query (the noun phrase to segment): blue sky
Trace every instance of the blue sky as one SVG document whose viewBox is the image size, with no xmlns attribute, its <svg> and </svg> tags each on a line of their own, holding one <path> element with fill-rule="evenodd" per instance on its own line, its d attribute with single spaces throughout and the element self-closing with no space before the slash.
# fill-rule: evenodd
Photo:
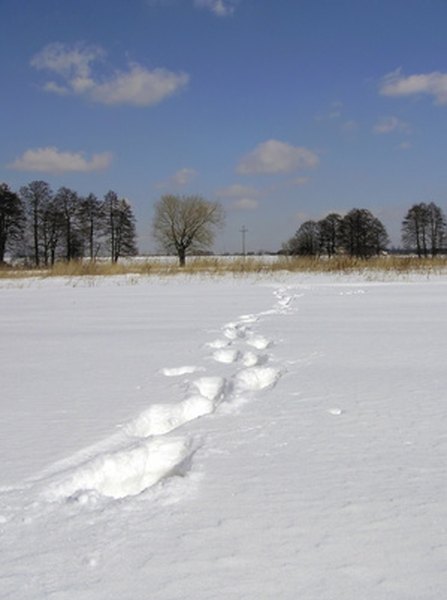
<svg viewBox="0 0 447 600">
<path fill-rule="evenodd" d="M 137 216 L 140 250 L 156 249 L 149 233 L 154 204 L 163 193 L 196 194 L 222 202 L 226 210 L 226 225 L 216 242 L 215 251 L 238 251 L 241 247 L 241 226 L 247 226 L 247 250 L 277 250 L 305 219 L 318 219 L 333 211 L 344 213 L 354 207 L 369 209 L 384 222 L 395 244 L 399 244 L 400 224 L 406 211 L 414 202 L 433 201 L 447 210 L 447 35 L 447 2 L 443 0 L 107 0 L 0 0 L 2 29 L 0 60 L 2 79 L 0 178 L 15 190 L 35 179 L 45 179 L 55 190 L 62 185 L 101 197 L 110 189 L 129 199 Z"/>
</svg>

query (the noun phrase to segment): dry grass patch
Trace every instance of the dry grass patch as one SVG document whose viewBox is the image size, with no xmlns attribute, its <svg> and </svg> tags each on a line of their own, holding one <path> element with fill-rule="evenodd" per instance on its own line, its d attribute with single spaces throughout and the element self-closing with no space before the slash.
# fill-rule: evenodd
<svg viewBox="0 0 447 600">
<path fill-rule="evenodd" d="M 177 261 L 152 258 L 127 259 L 117 263 L 101 260 L 92 262 L 85 261 L 60 262 L 49 268 L 31 269 L 27 267 L 14 267 L 6 266 L 0 267 L 0 278 L 51 277 L 83 277 L 131 275 L 157 276 L 174 276 L 180 274 L 193 276 L 198 275 L 218 276 L 223 275 L 243 276 L 249 274 L 267 275 L 279 272 L 302 273 L 337 273 L 344 274 L 355 273 L 370 274 L 389 273 L 404 274 L 408 273 L 433 274 L 447 273 L 447 257 L 438 257 L 422 259 L 408 256 L 385 256 L 365 260 L 342 256 L 329 258 L 272 256 L 274 257 L 190 257 L 184 267 L 179 267 Z"/>
</svg>

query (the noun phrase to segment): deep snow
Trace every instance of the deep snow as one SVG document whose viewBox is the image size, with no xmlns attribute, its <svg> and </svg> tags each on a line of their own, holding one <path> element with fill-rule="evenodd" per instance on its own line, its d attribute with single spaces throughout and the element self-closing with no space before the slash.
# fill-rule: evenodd
<svg viewBox="0 0 447 600">
<path fill-rule="evenodd" d="M 447 588 L 447 522 L 446 497 L 447 419 L 446 392 L 447 278 L 368 282 L 365 277 L 282 276 L 278 279 L 155 279 L 133 278 L 0 282 L 1 363 L 0 447 L 0 599 L 137 600 L 283 599 L 330 600 L 387 599 L 441 600 Z"/>
</svg>

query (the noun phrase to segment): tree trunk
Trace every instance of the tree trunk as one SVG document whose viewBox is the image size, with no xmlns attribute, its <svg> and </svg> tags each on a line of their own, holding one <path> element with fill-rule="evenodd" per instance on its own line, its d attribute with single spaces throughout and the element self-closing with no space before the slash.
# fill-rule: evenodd
<svg viewBox="0 0 447 600">
<path fill-rule="evenodd" d="M 37 209 L 35 209 L 34 216 L 33 230 L 34 242 L 34 258 L 35 266 L 38 267 L 40 266 L 39 245 L 39 235 L 38 224 Z"/>
<path fill-rule="evenodd" d="M 89 237 L 89 249 L 90 261 L 93 262 L 95 257 L 94 254 L 94 228 L 92 220 L 90 224 Z"/>
<path fill-rule="evenodd" d="M 186 263 L 186 251 L 184 248 L 180 248 L 178 249 L 179 265 L 180 267 L 184 267 Z"/>
</svg>

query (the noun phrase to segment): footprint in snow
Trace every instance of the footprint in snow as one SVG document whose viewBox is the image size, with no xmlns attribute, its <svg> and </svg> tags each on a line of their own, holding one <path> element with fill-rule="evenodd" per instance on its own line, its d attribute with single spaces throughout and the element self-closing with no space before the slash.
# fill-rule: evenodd
<svg viewBox="0 0 447 600">
<path fill-rule="evenodd" d="M 225 348 L 230 345 L 231 342 L 227 339 L 225 340 L 221 339 L 217 339 L 213 341 L 208 343 L 207 346 L 213 349 L 220 349 Z"/>
<path fill-rule="evenodd" d="M 195 450 L 192 440 L 181 437 L 151 439 L 132 444 L 117 451 L 100 454 L 66 474 L 47 488 L 45 496 L 50 501 L 66 500 L 85 504 L 96 499 L 98 495 L 118 499 L 137 495 L 164 479 L 176 475 L 184 475 L 188 471 L 191 460 Z"/>
<path fill-rule="evenodd" d="M 267 348 L 271 345 L 271 341 L 261 335 L 254 335 L 247 339 L 247 344 L 259 350 L 263 350 Z"/>
<path fill-rule="evenodd" d="M 262 357 L 251 351 L 246 351 L 242 356 L 241 363 L 242 361 L 243 366 L 248 367 L 252 367 L 256 365 L 260 362 L 265 360 L 265 357 Z"/>
<path fill-rule="evenodd" d="M 226 364 L 230 364 L 235 362 L 238 360 L 239 354 L 238 350 L 231 348 L 220 349 L 215 351 L 212 356 L 215 361 Z"/>
<path fill-rule="evenodd" d="M 251 314 L 246 314 L 248 315 L 241 315 L 239 318 L 239 320 L 245 324 L 249 324 L 257 322 L 259 319 L 260 318 L 255 315 Z"/>
<path fill-rule="evenodd" d="M 224 336 L 228 339 L 232 341 L 239 339 L 244 339 L 246 336 L 247 326 L 240 323 L 232 322 L 226 324 L 223 329 Z"/>
<path fill-rule="evenodd" d="M 125 427 L 125 431 L 129 436 L 143 438 L 155 435 L 163 435 L 172 431 L 191 421 L 203 416 L 210 414 L 214 411 L 216 402 L 201 395 L 196 394 L 176 404 L 155 404 L 142 413 Z"/>
<path fill-rule="evenodd" d="M 292 300 L 292 297 L 290 296 L 285 296 L 278 301 L 278 305 L 282 307 L 283 308 L 285 308 L 289 306 Z"/>
<path fill-rule="evenodd" d="M 180 366 L 182 367 L 168 368 L 163 368 L 161 371 L 162 374 L 168 377 L 176 377 L 197 372 L 198 371 L 203 370 L 199 367 L 195 366 Z"/>
<path fill-rule="evenodd" d="M 208 399 L 213 401 L 219 399 L 223 396 L 225 390 L 226 380 L 222 377 L 214 376 L 216 377 L 202 377 L 192 382 L 192 386 L 196 388 L 201 396 Z"/>
<path fill-rule="evenodd" d="M 264 367 L 254 366 L 243 370 L 236 374 L 235 379 L 235 386 L 237 391 L 259 391 L 274 386 L 281 375 L 280 371 L 278 369 L 271 367 Z"/>
</svg>

